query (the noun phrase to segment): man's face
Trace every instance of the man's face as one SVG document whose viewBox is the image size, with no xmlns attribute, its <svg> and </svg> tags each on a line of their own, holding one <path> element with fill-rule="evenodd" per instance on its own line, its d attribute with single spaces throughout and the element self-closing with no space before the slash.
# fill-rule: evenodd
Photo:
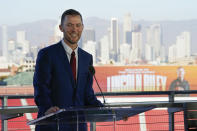
<svg viewBox="0 0 197 131">
<path fill-rule="evenodd" d="M 182 81 L 184 78 L 184 76 L 185 72 L 183 68 L 179 68 L 177 71 L 177 75 L 180 79 L 181 78 Z"/>
<path fill-rule="evenodd" d="M 79 15 L 69 15 L 65 16 L 64 22 L 60 25 L 60 30 L 63 32 L 64 36 L 64 40 L 69 44 L 77 44 L 77 43 L 79 40 L 81 36 L 83 29 L 83 24 Z"/>
</svg>

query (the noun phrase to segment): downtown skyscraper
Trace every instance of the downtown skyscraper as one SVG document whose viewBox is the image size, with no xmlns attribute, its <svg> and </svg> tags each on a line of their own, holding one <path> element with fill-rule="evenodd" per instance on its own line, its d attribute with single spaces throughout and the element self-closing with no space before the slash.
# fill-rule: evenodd
<svg viewBox="0 0 197 131">
<path fill-rule="evenodd" d="M 110 48 L 111 58 L 116 61 L 118 61 L 120 45 L 119 44 L 119 36 L 118 23 L 118 19 L 116 18 L 111 18 L 111 22 L 110 35 Z"/>
<path fill-rule="evenodd" d="M 132 33 L 132 48 L 130 56 L 130 61 L 132 62 L 136 61 L 140 61 L 142 58 L 142 36 L 141 27 L 140 25 L 136 25 Z"/>
<path fill-rule="evenodd" d="M 109 50 L 109 40 L 108 35 L 105 35 L 100 39 L 99 44 L 99 49 L 100 59 L 100 63 L 105 64 L 107 64 L 109 60 L 109 53 L 110 55 Z"/>
<path fill-rule="evenodd" d="M 132 14 L 128 13 L 124 15 L 123 22 L 123 43 L 131 44 L 132 42 L 132 20 L 131 15 Z"/>
<path fill-rule="evenodd" d="M 162 38 L 162 34 L 161 25 L 159 24 L 152 24 L 154 25 L 150 25 L 147 29 L 146 34 L 147 39 L 146 37 L 145 53 L 145 59 L 148 61 L 155 61 L 159 58 L 161 57 L 161 52 Z"/>
<path fill-rule="evenodd" d="M 96 38 L 95 34 L 95 30 L 92 28 L 85 28 L 83 31 L 82 36 L 81 40 L 82 38 L 82 42 L 83 44 L 88 42 L 89 41 L 96 41 L 96 40 L 95 36 Z"/>
<path fill-rule="evenodd" d="M 175 62 L 180 61 L 186 58 L 189 58 L 191 55 L 191 36 L 190 32 L 185 31 L 183 32 L 178 36 L 176 38 L 176 43 L 172 45 L 169 47 L 169 51 L 168 58 L 169 62 Z"/>
<path fill-rule="evenodd" d="M 23 30 L 19 31 L 17 31 L 17 35 L 16 33 L 17 37 L 17 42 L 18 48 L 19 46 L 22 50 L 22 53 L 25 54 L 29 53 L 30 49 L 30 46 L 29 41 L 26 40 L 26 32 Z"/>
</svg>

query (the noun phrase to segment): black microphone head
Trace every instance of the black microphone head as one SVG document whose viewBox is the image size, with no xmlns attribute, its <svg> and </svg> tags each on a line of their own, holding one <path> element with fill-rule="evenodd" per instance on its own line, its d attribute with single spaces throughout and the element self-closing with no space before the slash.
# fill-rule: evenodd
<svg viewBox="0 0 197 131">
<path fill-rule="evenodd" d="M 93 66 L 91 64 L 89 67 L 89 73 L 90 71 L 91 75 L 94 75 L 95 74 L 95 70 Z"/>
</svg>

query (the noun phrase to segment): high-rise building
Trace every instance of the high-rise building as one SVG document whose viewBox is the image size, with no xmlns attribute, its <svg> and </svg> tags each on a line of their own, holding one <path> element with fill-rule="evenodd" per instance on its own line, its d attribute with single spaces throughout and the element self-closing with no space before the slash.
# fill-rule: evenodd
<svg viewBox="0 0 197 131">
<path fill-rule="evenodd" d="M 17 31 L 17 47 L 18 47 L 22 49 L 22 53 L 25 54 L 29 53 L 30 49 L 29 41 L 26 40 L 26 32 L 24 31 Z"/>
<path fill-rule="evenodd" d="M 130 57 L 129 59 L 130 55 L 129 57 L 130 54 L 130 51 L 131 45 L 126 43 L 124 43 L 120 45 L 120 62 L 123 64 L 128 64 L 129 62 Z"/>
<path fill-rule="evenodd" d="M 156 60 L 155 57 L 155 52 L 153 47 L 148 44 L 145 44 L 145 58 L 147 61 L 151 61 Z"/>
<path fill-rule="evenodd" d="M 141 25 L 140 24 L 136 24 L 136 26 L 135 24 L 132 31 L 135 32 L 141 32 Z"/>
<path fill-rule="evenodd" d="M 8 56 L 7 44 L 8 42 L 7 33 L 7 26 L 6 25 L 2 25 L 2 56 L 5 57 L 6 60 Z"/>
<path fill-rule="evenodd" d="M 147 37 L 146 41 L 149 46 L 150 46 L 152 50 L 151 52 L 153 52 L 150 54 L 154 55 L 149 58 L 152 58 L 151 61 L 155 61 L 157 58 L 161 57 L 161 49 L 162 39 L 162 35 L 161 26 L 159 24 L 155 24 L 150 26 L 147 28 Z M 148 60 L 147 58 L 146 60 Z"/>
<path fill-rule="evenodd" d="M 8 52 L 10 52 L 14 51 L 16 46 L 16 42 L 13 40 L 9 40 L 8 43 L 8 47 L 7 45 Z"/>
<path fill-rule="evenodd" d="M 175 62 L 183 59 L 184 58 L 189 58 L 191 55 L 191 37 L 190 32 L 185 32 L 187 31 L 183 32 L 182 31 L 181 35 L 177 36 L 176 39 L 176 44 L 171 45 L 169 48 L 169 53 L 168 58 L 169 62 Z"/>
<path fill-rule="evenodd" d="M 169 47 L 168 56 L 168 62 L 175 62 L 176 60 L 176 44 L 174 44 Z"/>
<path fill-rule="evenodd" d="M 113 60 L 118 61 L 119 51 L 120 47 L 119 42 L 119 35 L 118 26 L 118 22 L 117 18 L 111 18 L 111 25 L 110 32 L 111 30 L 110 35 L 111 33 L 110 37 L 112 38 L 110 40 L 111 44 L 110 42 L 111 55 L 112 59 L 115 59 Z"/>
<path fill-rule="evenodd" d="M 126 32 L 125 33 L 126 36 L 125 37 L 125 43 L 127 43 L 131 45 L 132 43 L 132 31 L 128 31 Z"/>
<path fill-rule="evenodd" d="M 131 49 L 132 53 L 130 54 L 132 54 L 131 58 L 134 58 L 129 61 L 133 61 L 140 60 L 142 59 L 142 33 L 140 32 L 132 32 L 132 51 Z"/>
<path fill-rule="evenodd" d="M 131 31 L 132 33 L 132 20 L 131 15 L 132 14 L 128 13 L 124 15 L 123 22 L 123 43 L 126 43 L 131 44 L 132 36 Z"/>
<path fill-rule="evenodd" d="M 162 63 L 165 63 L 166 61 L 166 47 L 162 44 L 160 48 L 160 58 L 159 58 Z"/>
<path fill-rule="evenodd" d="M 110 45 L 108 36 L 106 35 L 102 37 L 100 41 L 100 60 L 102 64 L 107 64 L 107 63 L 109 60 L 109 45 Z"/>
<path fill-rule="evenodd" d="M 190 57 L 191 53 L 191 48 L 190 50 L 191 42 L 191 37 L 190 32 L 182 32 L 181 35 L 177 36 L 176 44 L 177 52 L 177 58 L 186 57 Z"/>
<path fill-rule="evenodd" d="M 82 46 L 85 42 L 86 43 L 89 41 L 96 41 L 95 36 L 95 30 L 92 28 L 85 28 L 83 31 L 81 39 L 82 41 Z"/>
<path fill-rule="evenodd" d="M 94 41 L 87 41 L 87 43 L 84 43 L 83 49 L 89 53 L 92 54 L 93 58 L 93 63 L 96 63 L 96 42 Z"/>
</svg>

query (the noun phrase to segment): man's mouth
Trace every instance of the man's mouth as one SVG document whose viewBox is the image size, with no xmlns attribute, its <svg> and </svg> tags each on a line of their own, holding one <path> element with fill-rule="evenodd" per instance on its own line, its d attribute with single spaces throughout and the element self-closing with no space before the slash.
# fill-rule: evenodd
<svg viewBox="0 0 197 131">
<path fill-rule="evenodd" d="M 77 35 L 76 33 L 72 33 L 71 36 L 72 37 L 74 38 L 78 36 Z"/>
</svg>

